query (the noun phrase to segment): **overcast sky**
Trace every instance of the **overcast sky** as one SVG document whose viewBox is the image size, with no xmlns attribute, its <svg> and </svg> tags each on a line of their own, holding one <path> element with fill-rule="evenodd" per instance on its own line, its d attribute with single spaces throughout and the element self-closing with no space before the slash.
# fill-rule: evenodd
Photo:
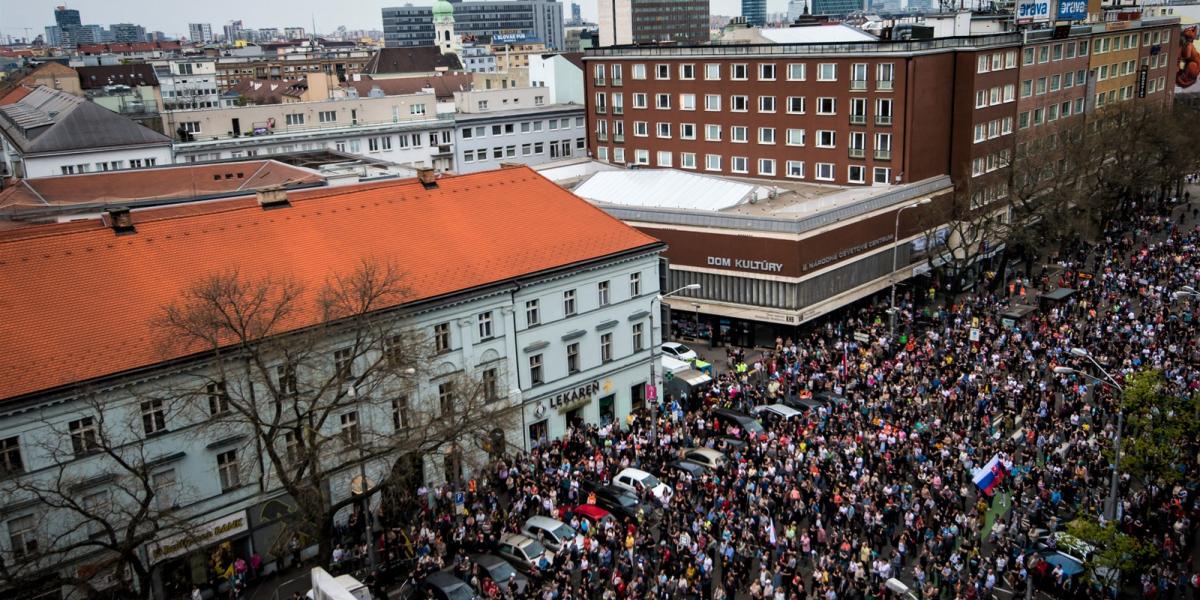
<svg viewBox="0 0 1200 600">
<path fill-rule="evenodd" d="M 431 5 L 433 0 L 263 0 L 249 2 L 244 0 L 14 0 L 0 0 L 0 33 L 20 37 L 25 35 L 25 27 L 34 36 L 44 32 L 45 26 L 54 24 L 54 7 L 65 3 L 70 8 L 79 10 L 83 23 L 106 25 L 125 22 L 140 24 L 148 30 L 159 30 L 173 36 L 186 36 L 188 22 L 210 23 L 216 32 L 229 20 L 241 19 L 247 28 L 300 26 L 310 31 L 314 17 L 318 32 L 331 31 L 341 24 L 351 29 L 382 29 L 381 10 L 385 6 L 403 5 L 407 2 L 417 5 Z M 711 0 L 711 9 L 714 14 L 740 15 L 740 0 Z M 581 6 L 585 19 L 595 20 L 596 0 L 576 0 Z M 786 12 L 787 0 L 768 0 L 768 11 Z M 572 0 L 564 0 L 567 8 Z M 564 10 L 569 18 L 569 7 Z"/>
</svg>

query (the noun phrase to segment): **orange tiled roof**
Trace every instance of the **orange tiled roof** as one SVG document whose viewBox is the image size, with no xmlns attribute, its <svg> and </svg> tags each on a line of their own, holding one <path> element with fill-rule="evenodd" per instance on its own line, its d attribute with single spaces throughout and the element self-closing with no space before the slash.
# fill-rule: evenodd
<svg viewBox="0 0 1200 600">
<path fill-rule="evenodd" d="M 175 357 L 161 351 L 164 332 L 152 326 L 166 306 L 179 299 L 181 291 L 204 276 L 236 268 L 244 277 L 293 277 L 305 287 L 309 303 L 330 275 L 349 272 L 367 256 L 396 265 L 415 302 L 626 251 L 657 246 L 658 241 L 611 217 L 527 168 L 511 168 L 468 175 L 442 177 L 437 189 L 427 190 L 414 179 L 293 193 L 292 206 L 267 212 L 251 201 L 239 200 L 135 212 L 136 234 L 119 236 L 98 221 L 57 224 L 0 231 L 0 297 L 6 317 L 0 321 L 0 399 L 8 399 L 149 366 Z M 299 310 L 287 326 L 295 329 L 312 324 L 314 315 Z"/>
<path fill-rule="evenodd" d="M 29 87 L 24 85 L 17 85 L 17 86 L 2 96 L 0 96 L 0 106 L 12 104 L 17 102 L 29 94 L 33 90 Z"/>
</svg>

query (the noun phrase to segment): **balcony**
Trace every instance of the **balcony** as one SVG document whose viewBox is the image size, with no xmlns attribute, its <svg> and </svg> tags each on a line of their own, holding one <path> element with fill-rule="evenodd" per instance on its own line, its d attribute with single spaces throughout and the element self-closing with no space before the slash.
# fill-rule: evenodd
<svg viewBox="0 0 1200 600">
<path fill-rule="evenodd" d="M 626 140 L 624 134 L 614 134 L 613 137 L 613 141 L 617 143 L 622 143 Z"/>
<path fill-rule="evenodd" d="M 866 90 L 868 86 L 867 80 L 852 80 L 850 83 L 850 91 L 859 91 Z"/>
<path fill-rule="evenodd" d="M 623 79 L 618 77 L 619 78 L 613 78 L 611 81 L 611 85 L 617 87 L 619 87 L 623 85 Z"/>
<path fill-rule="evenodd" d="M 865 157 L 865 150 L 860 148 L 850 148 L 848 151 L 848 156 L 851 158 L 861 159 Z"/>
<path fill-rule="evenodd" d="M 892 115 L 877 115 L 875 119 L 875 124 L 882 126 L 888 126 L 892 125 Z"/>
<path fill-rule="evenodd" d="M 892 153 L 891 150 L 885 150 L 879 149 L 874 151 L 874 158 L 877 160 L 886 161 L 890 161 Z"/>
<path fill-rule="evenodd" d="M 597 140 L 600 141 L 607 141 L 608 139 L 608 134 L 605 132 L 597 132 Z"/>
<path fill-rule="evenodd" d="M 594 78 L 594 86 L 598 87 L 602 87 L 606 85 L 605 83 L 605 79 L 601 78 Z"/>
<path fill-rule="evenodd" d="M 604 105 L 596 105 L 595 108 L 596 114 L 606 114 L 607 112 L 607 107 Z"/>
<path fill-rule="evenodd" d="M 876 91 L 893 91 L 893 80 L 880 80 L 876 82 Z"/>
<path fill-rule="evenodd" d="M 849 117 L 849 123 L 852 125 L 866 125 L 866 115 L 858 115 L 850 114 Z"/>
</svg>

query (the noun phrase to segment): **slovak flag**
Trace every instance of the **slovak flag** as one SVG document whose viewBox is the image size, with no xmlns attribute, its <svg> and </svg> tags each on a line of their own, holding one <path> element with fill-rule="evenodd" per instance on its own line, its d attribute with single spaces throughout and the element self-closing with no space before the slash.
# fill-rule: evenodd
<svg viewBox="0 0 1200 600">
<path fill-rule="evenodd" d="M 1005 464 L 1001 461 L 997 454 L 987 464 L 973 472 L 973 482 L 984 494 L 990 497 L 994 494 L 995 489 L 1004 479 L 1007 475 L 1008 469 Z"/>
</svg>

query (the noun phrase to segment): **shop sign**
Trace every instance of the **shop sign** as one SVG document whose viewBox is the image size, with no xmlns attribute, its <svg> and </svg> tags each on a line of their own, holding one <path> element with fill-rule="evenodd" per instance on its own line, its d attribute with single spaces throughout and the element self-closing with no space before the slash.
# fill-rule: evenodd
<svg viewBox="0 0 1200 600">
<path fill-rule="evenodd" d="M 894 235 L 890 233 L 880 237 L 851 247 L 845 248 L 836 253 L 809 262 L 804 265 L 804 272 L 824 266 L 874 248 L 892 241 Z"/>
<path fill-rule="evenodd" d="M 248 524 L 246 510 L 235 513 L 204 524 L 191 531 L 171 536 L 162 540 L 150 544 L 149 549 L 150 559 L 152 563 L 182 555 L 188 552 L 231 537 L 237 534 L 248 531 Z"/>
<path fill-rule="evenodd" d="M 772 273 L 778 273 L 783 271 L 783 264 L 764 260 L 754 260 L 738 258 L 708 256 L 706 261 L 709 266 L 725 268 L 735 268 L 739 269 Z"/>
<path fill-rule="evenodd" d="M 567 391 L 555 395 L 549 398 L 549 403 L 552 408 L 560 409 L 565 406 L 570 407 L 582 401 L 590 400 L 591 396 L 600 390 L 600 382 L 597 380 Z"/>
<path fill-rule="evenodd" d="M 1026 24 L 1036 22 L 1045 22 L 1050 20 L 1050 0 L 1018 0 L 1016 8 L 1015 20 L 1016 24 Z"/>
<path fill-rule="evenodd" d="M 1085 20 L 1087 16 L 1087 4 L 1086 0 L 1058 0 L 1056 19 L 1060 21 L 1078 21 Z"/>
</svg>

